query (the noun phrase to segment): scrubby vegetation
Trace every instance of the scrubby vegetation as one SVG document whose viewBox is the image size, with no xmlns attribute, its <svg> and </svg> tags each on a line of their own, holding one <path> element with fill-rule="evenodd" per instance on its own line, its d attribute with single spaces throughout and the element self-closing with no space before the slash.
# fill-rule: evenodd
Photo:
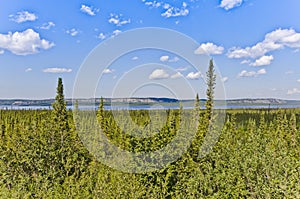
<svg viewBox="0 0 300 199">
<path fill-rule="evenodd" d="M 49 110 L 25 111 L 1 111 L 0 122 L 1 127 L 0 194 L 0 198 L 133 198 L 242 198 L 300 198 L 300 151 L 299 110 L 273 110 L 269 111 L 259 110 L 230 110 L 227 115 L 226 122 L 221 135 L 212 152 L 203 158 L 197 159 L 191 148 L 177 161 L 158 171 L 142 174 L 123 173 L 104 165 L 93 157 L 82 144 L 75 130 L 71 111 L 67 112 L 68 131 L 58 130 L 58 124 L 54 122 L 55 113 Z M 169 142 L 173 138 L 172 122 L 168 123 L 159 134 L 155 136 L 154 140 L 147 139 L 142 141 L 137 140 L 123 134 L 118 134 L 118 130 L 114 123 L 105 122 L 110 119 L 111 112 L 104 111 L 104 126 L 105 132 L 114 144 L 129 150 L 154 150 Z M 144 111 L 132 111 L 133 118 L 140 116 Z M 172 117 L 176 118 L 179 112 L 171 111 Z M 63 136 L 60 132 L 64 132 Z"/>
<path fill-rule="evenodd" d="M 97 112 L 97 125 L 114 145 L 122 149 L 137 153 L 155 151 L 167 145 L 178 134 L 181 123 L 182 114 L 189 118 L 190 124 L 194 123 L 195 118 L 199 118 L 199 122 L 196 128 L 196 134 L 187 150 L 177 160 L 158 170 L 142 173 L 126 173 L 112 168 L 99 161 L 87 150 L 82 141 L 89 147 L 95 146 L 95 150 L 105 150 L 97 145 L 97 140 L 89 127 L 94 125 L 89 111 L 80 112 L 85 116 L 78 120 L 77 107 L 74 111 L 66 110 L 64 99 L 62 82 L 59 78 L 56 100 L 53 106 L 53 110 L 0 110 L 0 198 L 294 198 L 300 198 L 300 109 L 270 110 L 228 110 L 220 136 L 210 153 L 203 157 L 199 157 L 199 150 L 208 129 L 214 128 L 213 123 L 215 116 L 212 112 L 213 102 L 207 102 L 207 109 L 200 111 L 198 95 L 195 104 L 195 109 L 186 111 L 181 109 L 167 111 L 166 121 L 161 129 L 154 129 L 155 125 L 145 131 L 158 131 L 151 136 L 144 138 L 136 138 L 128 131 L 124 133 L 115 120 L 113 111 L 104 110 L 103 101 Z M 149 112 L 145 110 L 132 110 L 129 117 L 125 117 L 124 110 L 117 113 L 120 117 L 124 114 L 124 124 L 129 119 L 139 126 L 143 126 L 149 123 Z M 85 140 L 81 140 L 77 124 L 86 130 Z M 207 91 L 213 101 L 213 94 L 214 81 L 210 84 L 212 89 Z M 130 126 L 126 129 L 136 130 L 134 126 Z M 132 167 L 136 167 L 141 163 L 137 161 Z M 208 76 L 214 77 L 213 73 L 208 72 Z M 105 151 L 109 153 L 110 149 L 106 147 Z"/>
</svg>

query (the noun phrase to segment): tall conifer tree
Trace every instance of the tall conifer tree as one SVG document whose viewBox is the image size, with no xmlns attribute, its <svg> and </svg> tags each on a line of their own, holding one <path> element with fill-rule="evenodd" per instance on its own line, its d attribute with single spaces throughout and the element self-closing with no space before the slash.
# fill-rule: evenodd
<svg viewBox="0 0 300 199">
<path fill-rule="evenodd" d="M 62 78 L 58 78 L 57 93 L 55 98 L 55 102 L 52 105 L 54 113 L 54 117 L 53 119 L 58 131 L 60 132 L 67 131 L 69 130 L 68 119 L 67 111 L 66 107 L 66 103 L 64 98 L 63 89 L 64 91 L 62 80 Z"/>
<path fill-rule="evenodd" d="M 216 83 L 216 76 L 214 66 L 212 58 L 209 63 L 209 67 L 207 73 L 206 72 L 207 80 L 206 78 L 207 88 L 206 93 L 207 99 L 206 104 L 205 102 L 207 116 L 208 121 L 210 121 L 212 116 L 212 111 L 214 103 L 213 101 L 214 99 L 214 91 Z"/>
</svg>

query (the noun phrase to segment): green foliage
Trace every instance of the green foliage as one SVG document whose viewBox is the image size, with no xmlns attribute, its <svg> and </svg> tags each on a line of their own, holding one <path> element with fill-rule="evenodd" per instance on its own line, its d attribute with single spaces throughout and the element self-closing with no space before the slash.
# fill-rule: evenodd
<svg viewBox="0 0 300 199">
<path fill-rule="evenodd" d="M 59 78 L 56 99 L 52 110 L 0 110 L 0 198 L 131 198 L 300 198 L 300 109 L 270 110 L 228 110 L 225 124 L 220 137 L 212 152 L 203 158 L 199 158 L 199 150 L 207 132 L 208 112 L 212 110 L 213 102 L 207 102 L 207 110 L 200 110 L 199 97 L 196 97 L 195 108 L 191 110 L 168 110 L 166 114 L 166 122 L 159 126 L 159 116 L 166 111 L 156 110 L 150 119 L 148 110 L 136 110 L 130 111 L 130 117 L 123 111 L 105 111 L 102 98 L 97 115 L 98 122 L 93 120 L 93 112 L 87 111 L 79 111 L 77 105 L 73 113 L 80 112 L 80 118 L 74 118 L 87 133 L 80 140 L 74 124 L 72 111 L 66 109 L 66 104 L 64 99 L 62 82 Z M 111 148 L 105 145 L 97 145 L 101 137 L 98 130 L 90 127 L 95 126 L 99 127 L 112 144 L 122 149 L 138 153 L 154 151 L 162 148 L 168 144 L 180 133 L 179 128 L 184 127 L 184 135 L 188 135 L 188 131 L 195 122 L 195 117 L 199 118 L 196 135 L 187 151 L 176 161 L 157 171 L 142 174 L 124 173 L 113 169 L 97 161 L 83 145 L 82 140 L 93 151 L 105 151 L 108 158 L 113 155 Z M 208 98 L 213 100 L 214 76 L 212 60 L 209 71 Z M 134 132 L 139 133 L 142 126 L 146 137 L 135 137 L 130 133 Z M 171 157 L 165 156 L 152 159 L 158 163 Z M 122 125 L 127 125 L 125 129 L 115 120 L 114 115 L 118 115 Z M 179 147 L 187 140 L 183 140 L 175 144 Z M 182 114 L 191 120 L 183 122 Z M 130 166 L 135 167 L 141 163 L 137 161 Z M 179 152 L 175 150 L 169 155 L 171 156 Z"/>
<path fill-rule="evenodd" d="M 90 155 L 78 138 L 72 119 L 72 112 L 67 111 L 67 121 L 69 125 L 68 136 L 62 147 L 60 136 L 53 136 L 53 118 L 49 117 L 55 110 L 17 111 L 1 111 L 0 124 L 2 133 L 0 143 L 0 198 L 207 198 L 299 198 L 300 188 L 300 149 L 299 110 L 272 110 L 268 112 L 261 110 L 229 110 L 222 133 L 212 153 L 201 159 L 196 159 L 190 151 L 182 155 L 180 159 L 159 171 L 143 174 L 133 174 L 120 172 L 103 165 Z M 105 122 L 105 133 L 114 144 L 130 151 L 153 151 L 159 149 L 172 140 L 178 127 L 179 110 L 170 110 L 167 124 L 156 134 L 150 138 L 138 139 L 121 132 L 116 123 Z M 104 121 L 112 121 L 112 112 L 103 110 Z M 142 111 L 132 111 L 131 118 L 141 118 Z M 201 110 L 200 115 L 205 114 Z M 192 109 L 190 114 L 194 114 Z"/>
<path fill-rule="evenodd" d="M 214 91 L 216 83 L 216 76 L 214 66 L 212 58 L 209 63 L 209 67 L 207 72 L 206 75 L 206 80 L 207 88 L 206 93 L 207 99 L 205 104 L 207 112 L 207 117 L 209 122 L 212 116 L 212 111 L 214 103 L 213 101 L 214 99 Z"/>
</svg>

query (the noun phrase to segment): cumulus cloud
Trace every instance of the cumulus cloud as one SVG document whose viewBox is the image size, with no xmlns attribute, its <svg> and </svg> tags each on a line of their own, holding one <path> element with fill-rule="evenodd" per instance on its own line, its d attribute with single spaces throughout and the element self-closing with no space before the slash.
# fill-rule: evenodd
<svg viewBox="0 0 300 199">
<path fill-rule="evenodd" d="M 266 74 L 267 73 L 265 69 L 261 69 L 257 71 L 248 71 L 244 70 L 239 73 L 238 76 L 239 78 L 244 77 L 256 77 L 260 75 Z"/>
<path fill-rule="evenodd" d="M 100 33 L 98 36 L 98 38 L 102 40 L 106 38 L 107 37 L 103 34 L 105 33 Z"/>
<path fill-rule="evenodd" d="M 300 79 L 299 79 L 296 81 L 300 83 Z"/>
<path fill-rule="evenodd" d="M 165 79 L 169 77 L 169 75 L 165 70 L 161 69 L 157 69 L 155 70 L 150 74 L 149 79 L 153 80 L 158 79 Z"/>
<path fill-rule="evenodd" d="M 279 49 L 286 47 L 299 49 L 300 47 L 300 33 L 297 32 L 293 29 L 277 29 L 265 35 L 265 37 L 263 41 L 256 44 L 255 45 L 244 48 L 236 47 L 231 48 L 226 55 L 230 58 L 249 58 L 254 59 L 261 58 L 263 59 L 259 61 L 265 61 L 263 62 L 268 63 L 268 59 L 269 60 L 271 64 L 271 60 L 274 57 L 268 56 L 266 54 Z"/>
<path fill-rule="evenodd" d="M 123 31 L 116 29 L 118 30 L 114 30 L 112 34 L 112 36 L 116 36 L 122 32 Z"/>
<path fill-rule="evenodd" d="M 287 94 L 289 95 L 300 94 L 300 90 L 298 88 L 294 88 L 290 90 L 288 90 Z"/>
<path fill-rule="evenodd" d="M 235 7 L 236 7 L 240 6 L 243 2 L 243 0 L 222 0 L 220 6 L 220 7 L 226 9 L 224 10 L 229 10 Z"/>
<path fill-rule="evenodd" d="M 165 55 L 160 57 L 160 61 L 165 62 L 169 60 L 169 56 Z"/>
<path fill-rule="evenodd" d="M 184 76 L 179 72 L 176 73 L 171 76 L 171 79 L 174 79 L 179 78 Z"/>
<path fill-rule="evenodd" d="M 0 49 L 0 55 L 3 54 L 4 54 L 4 50 Z"/>
<path fill-rule="evenodd" d="M 101 73 L 105 74 L 109 74 L 114 72 L 114 70 L 112 69 L 107 68 Z"/>
<path fill-rule="evenodd" d="M 32 68 L 28 68 L 24 71 L 27 72 L 31 72 L 32 70 Z"/>
<path fill-rule="evenodd" d="M 189 9 L 187 8 L 188 6 L 186 2 L 183 2 L 181 6 L 182 7 L 179 7 L 173 6 L 168 3 L 153 1 L 147 1 L 143 0 L 143 1 L 145 5 L 150 7 L 151 8 L 160 8 L 162 11 L 161 16 L 166 18 L 175 17 L 187 16 L 189 13 Z"/>
<path fill-rule="evenodd" d="M 50 28 L 55 26 L 55 23 L 50 21 L 51 22 L 45 23 L 40 27 L 40 29 L 49 30 Z"/>
<path fill-rule="evenodd" d="M 119 15 L 111 13 L 108 22 L 113 24 L 117 26 L 121 26 L 127 24 L 128 24 L 132 21 L 129 19 L 124 19 L 121 13 L 120 15 Z"/>
<path fill-rule="evenodd" d="M 209 43 L 204 43 L 202 44 L 196 49 L 194 53 L 197 54 L 222 54 L 224 50 L 224 47 L 215 45 L 215 44 L 208 42 Z"/>
<path fill-rule="evenodd" d="M 145 5 L 156 8 L 158 8 L 163 5 L 162 4 L 161 2 L 152 1 L 154 2 L 147 1 L 149 2 L 145 2 Z"/>
<path fill-rule="evenodd" d="M 163 7 L 166 10 L 160 15 L 167 18 L 173 17 L 186 16 L 189 14 L 189 10 L 187 8 L 187 3 L 185 2 L 183 2 L 181 8 L 175 7 L 172 6 L 168 4 L 164 4 Z"/>
<path fill-rule="evenodd" d="M 132 60 L 136 60 L 140 59 L 136 56 L 134 56 L 133 58 L 132 56 Z"/>
<path fill-rule="evenodd" d="M 234 47 L 230 49 L 227 55 L 230 58 L 256 58 L 264 56 L 266 53 L 271 52 L 278 49 L 282 48 L 284 46 L 281 44 L 279 44 L 272 41 L 266 41 L 265 39 L 265 41 L 257 43 L 257 44 L 251 47 L 242 48 L 238 47 Z"/>
<path fill-rule="evenodd" d="M 241 71 L 238 75 L 238 77 L 251 77 L 256 75 L 256 72 L 254 71 L 248 71 L 245 70 Z"/>
<path fill-rule="evenodd" d="M 45 73 L 68 73 L 72 72 L 72 69 L 64 68 L 59 68 L 53 67 L 55 68 L 47 68 L 42 71 Z"/>
<path fill-rule="evenodd" d="M 267 73 L 265 69 L 261 69 L 257 71 L 257 75 L 267 74 L 265 73 Z"/>
<path fill-rule="evenodd" d="M 95 16 L 98 11 L 99 13 L 99 9 L 94 8 L 90 6 L 85 5 L 81 5 L 80 11 L 87 14 L 91 16 Z"/>
<path fill-rule="evenodd" d="M 0 50 L 7 50 L 17 55 L 25 55 L 38 53 L 41 49 L 45 50 L 49 49 L 54 46 L 54 43 L 48 41 L 44 39 L 41 39 L 39 33 L 38 33 L 31 29 L 28 29 L 22 32 L 13 32 L 15 33 L 10 32 L 7 34 L 0 34 Z"/>
<path fill-rule="evenodd" d="M 80 31 L 74 28 L 71 29 L 66 31 L 66 33 L 72 36 L 74 36 L 78 35 L 79 32 Z"/>
<path fill-rule="evenodd" d="M 252 62 L 249 60 L 244 60 L 239 63 L 243 64 L 250 64 Z"/>
<path fill-rule="evenodd" d="M 198 72 L 191 72 L 185 77 L 188 79 L 194 80 L 197 79 L 201 78 L 202 75 L 200 71 Z"/>
<path fill-rule="evenodd" d="M 176 56 L 172 58 L 169 57 L 171 56 L 164 55 L 160 57 L 160 61 L 163 62 L 178 62 L 180 59 Z"/>
<path fill-rule="evenodd" d="M 10 20 L 15 22 L 18 23 L 22 23 L 28 21 L 34 21 L 38 19 L 38 17 L 33 13 L 31 13 L 27 11 L 20 11 L 22 12 L 17 12 L 17 14 L 13 15 L 14 14 L 10 15 L 9 16 Z"/>
<path fill-rule="evenodd" d="M 251 66 L 259 66 L 270 65 L 272 61 L 274 58 L 271 54 L 270 56 L 263 56 L 260 58 L 256 60 L 255 61 L 254 63 L 250 63 Z"/>
</svg>

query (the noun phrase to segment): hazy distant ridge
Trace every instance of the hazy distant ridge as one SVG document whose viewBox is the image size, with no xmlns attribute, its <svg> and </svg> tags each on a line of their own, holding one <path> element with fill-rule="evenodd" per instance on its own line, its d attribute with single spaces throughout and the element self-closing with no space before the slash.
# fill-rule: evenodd
<svg viewBox="0 0 300 199">
<path fill-rule="evenodd" d="M 300 100 L 285 100 L 273 98 L 264 98 L 254 99 L 247 98 L 243 99 L 230 99 L 225 101 L 229 105 L 280 105 L 287 104 L 285 105 L 292 104 L 300 104 Z M 116 103 L 120 104 L 124 103 L 137 104 L 142 104 L 165 103 L 177 103 L 181 101 L 176 99 L 170 98 L 160 98 L 150 97 L 148 98 L 104 98 L 104 101 L 106 104 L 111 103 Z M 55 99 L 32 100 L 26 99 L 0 99 L 0 105 L 9 106 L 51 106 Z M 100 102 L 100 98 L 92 98 L 88 99 L 77 99 L 82 104 L 88 104 L 86 105 L 99 104 Z M 67 105 L 72 105 L 72 99 L 66 99 Z M 182 102 L 192 102 L 195 100 L 182 100 Z M 222 102 L 222 100 L 216 100 L 216 102 Z M 201 99 L 201 101 L 205 101 L 205 99 Z"/>
</svg>

